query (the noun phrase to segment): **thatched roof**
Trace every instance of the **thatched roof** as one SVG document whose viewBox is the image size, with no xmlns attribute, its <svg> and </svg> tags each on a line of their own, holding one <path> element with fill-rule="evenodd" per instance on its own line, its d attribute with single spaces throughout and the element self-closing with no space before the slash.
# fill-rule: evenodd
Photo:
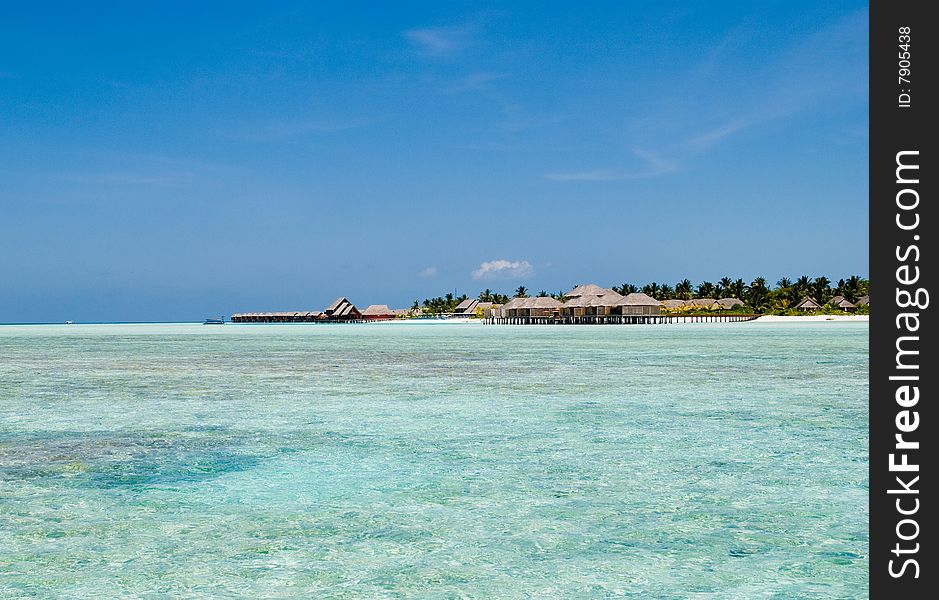
<svg viewBox="0 0 939 600">
<path fill-rule="evenodd" d="M 393 309 L 392 313 L 398 316 L 408 316 L 412 313 L 412 309 L 404 308 L 400 308 L 402 309 Z"/>
<path fill-rule="evenodd" d="M 851 308 L 855 308 L 855 304 L 852 303 L 848 300 L 842 296 L 837 296 L 829 303 L 842 309 Z"/>
<path fill-rule="evenodd" d="M 726 297 L 716 301 L 716 305 L 723 309 L 730 309 L 736 306 L 740 306 L 745 304 L 740 299 L 732 297 Z"/>
<path fill-rule="evenodd" d="M 323 312 L 326 317 L 348 317 L 360 314 L 357 308 L 353 305 L 344 297 L 340 297 L 333 301 Z"/>
<path fill-rule="evenodd" d="M 511 298 L 507 303 L 502 306 L 503 309 L 512 309 L 521 308 L 524 301 L 529 298 Z"/>
<path fill-rule="evenodd" d="M 344 297 L 340 297 L 335 299 L 331 304 L 324 309 L 324 312 L 328 312 L 335 311 L 341 304 L 350 302 Z"/>
<path fill-rule="evenodd" d="M 856 303 L 857 306 L 869 306 L 870 300 L 869 295 L 865 295 L 861 297 L 860 297 Z"/>
<path fill-rule="evenodd" d="M 701 298 L 699 299 L 693 299 L 690 301 L 692 306 L 699 308 L 709 308 L 717 304 L 717 300 L 712 298 Z"/>
<path fill-rule="evenodd" d="M 464 300 L 459 304 L 455 307 L 454 312 L 458 313 L 463 312 L 469 312 L 473 311 L 478 303 L 478 299 L 467 298 L 469 299 Z"/>
<path fill-rule="evenodd" d="M 625 295 L 627 296 L 621 298 L 616 304 L 618 306 L 660 306 L 659 301 L 644 293 L 640 292 L 635 292 Z"/>
<path fill-rule="evenodd" d="M 677 299 L 668 299 L 661 302 L 661 305 L 669 309 L 681 308 L 685 306 L 685 301 Z"/>
<path fill-rule="evenodd" d="M 800 309 L 807 308 L 812 309 L 816 309 L 821 308 L 821 305 L 816 301 L 810 297 L 806 296 L 794 307 Z"/>
<path fill-rule="evenodd" d="M 370 305 L 360 313 L 364 316 L 387 316 L 395 314 L 389 306 L 385 305 Z"/>
<path fill-rule="evenodd" d="M 521 299 L 522 303 L 514 308 L 539 309 L 552 309 L 561 307 L 562 303 L 555 299 L 550 297 L 532 297 Z"/>
<path fill-rule="evenodd" d="M 604 288 L 594 284 L 584 284 L 576 287 L 564 295 L 567 298 L 573 298 L 585 296 L 608 296 L 612 295 L 619 296 L 616 292 L 608 288 Z"/>
<path fill-rule="evenodd" d="M 584 295 L 574 297 L 562 305 L 565 307 L 610 307 L 617 306 L 623 300 L 623 296 L 615 292 L 611 292 L 603 295 Z"/>
</svg>

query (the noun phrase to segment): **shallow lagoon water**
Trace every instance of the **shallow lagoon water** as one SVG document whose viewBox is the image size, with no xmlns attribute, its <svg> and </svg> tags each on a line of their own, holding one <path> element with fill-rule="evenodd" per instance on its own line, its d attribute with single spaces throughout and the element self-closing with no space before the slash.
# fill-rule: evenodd
<svg viewBox="0 0 939 600">
<path fill-rule="evenodd" d="M 430 324 L 304 325 L 93 325 L 0 326 L 0 597 L 420 597 L 858 598 L 867 596 L 867 522 L 868 328 L 866 323 L 756 323 L 656 326 L 501 326 Z"/>
</svg>

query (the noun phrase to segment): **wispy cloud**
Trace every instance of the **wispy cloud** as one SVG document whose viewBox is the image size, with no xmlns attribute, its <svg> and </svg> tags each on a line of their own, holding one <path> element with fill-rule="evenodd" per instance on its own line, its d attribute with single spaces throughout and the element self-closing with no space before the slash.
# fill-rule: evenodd
<svg viewBox="0 0 939 600">
<path fill-rule="evenodd" d="M 440 27 L 409 29 L 402 34 L 412 45 L 416 50 L 425 55 L 435 57 L 442 57 L 452 55 L 460 52 L 469 44 L 473 31 L 472 27 L 468 25 Z"/>
<path fill-rule="evenodd" d="M 273 119 L 239 126 L 227 131 L 223 136 L 234 139 L 257 142 L 279 141 L 295 137 L 334 133 L 359 128 L 370 124 L 371 120 L 363 119 Z"/>
<path fill-rule="evenodd" d="M 740 118 L 742 119 L 735 119 L 714 129 L 697 134 L 685 141 L 685 144 L 690 148 L 698 150 L 706 150 L 716 145 L 726 138 L 742 130 L 751 125 L 752 121 Z"/>
<path fill-rule="evenodd" d="M 493 82 L 506 78 L 509 75 L 505 73 L 481 72 L 477 72 L 466 76 L 458 80 L 451 85 L 443 89 L 443 93 L 454 94 L 476 91 L 487 88 Z"/>
<path fill-rule="evenodd" d="M 423 278 L 431 278 L 436 276 L 438 272 L 437 267 L 432 266 L 428 266 L 419 272 L 419 276 Z"/>
<path fill-rule="evenodd" d="M 642 159 L 645 165 L 637 169 L 628 165 L 556 172 L 544 175 L 546 179 L 561 182 L 578 182 L 632 180 L 662 176 L 680 171 L 705 153 L 744 133 L 770 122 L 780 120 L 823 104 L 830 105 L 835 95 L 844 98 L 861 98 L 866 92 L 866 60 L 861 60 L 866 50 L 867 11 L 860 10 L 821 29 L 812 35 L 768 58 L 763 68 L 748 72 L 748 86 L 728 85 L 740 76 L 735 67 L 738 55 L 751 49 L 748 43 L 755 29 L 749 18 L 730 29 L 688 72 L 674 88 L 662 91 L 665 97 L 674 99 L 670 106 L 658 107 L 659 112 L 636 116 L 632 121 L 629 135 L 635 145 L 655 150 L 632 151 L 634 157 Z"/>
<path fill-rule="evenodd" d="M 657 154 L 650 151 L 639 149 L 634 149 L 631 154 L 642 162 L 640 168 L 633 170 L 606 169 L 548 173 L 544 177 L 549 180 L 561 182 L 620 181 L 650 178 L 676 171 L 678 167 L 675 163 L 664 159 Z"/>
<path fill-rule="evenodd" d="M 481 263 L 479 267 L 471 273 L 472 278 L 476 280 L 486 279 L 509 278 L 520 278 L 529 277 L 534 274 L 534 269 L 528 261 L 524 260 L 513 261 L 502 259 L 499 259 Z"/>
</svg>

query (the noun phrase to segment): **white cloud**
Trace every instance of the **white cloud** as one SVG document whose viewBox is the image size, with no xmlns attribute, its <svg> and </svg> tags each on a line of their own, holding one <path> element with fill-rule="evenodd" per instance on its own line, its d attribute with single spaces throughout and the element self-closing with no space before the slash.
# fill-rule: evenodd
<svg viewBox="0 0 939 600">
<path fill-rule="evenodd" d="M 511 261 L 503 259 L 499 259 L 481 263 L 478 269 L 474 270 L 471 274 L 473 279 L 508 278 L 521 278 L 530 276 L 534 274 L 534 270 L 532 266 L 529 262 L 524 260 L 518 261 Z"/>
<path fill-rule="evenodd" d="M 467 43 L 472 32 L 469 26 L 457 26 L 455 27 L 440 27 L 406 30 L 403 35 L 417 49 L 426 55 L 435 56 L 443 56 L 453 54 L 463 49 Z"/>
<path fill-rule="evenodd" d="M 420 271 L 419 276 L 421 277 L 428 278 L 436 276 L 438 272 L 437 268 L 433 266 L 429 266 Z"/>
<path fill-rule="evenodd" d="M 633 149 L 632 154 L 639 159 L 641 164 L 640 168 L 631 171 L 621 170 L 598 170 L 550 173 L 543 176 L 549 180 L 562 182 L 581 181 L 618 181 L 644 179 L 671 173 L 678 170 L 678 166 L 673 162 L 662 158 L 655 153 L 640 149 Z"/>
</svg>

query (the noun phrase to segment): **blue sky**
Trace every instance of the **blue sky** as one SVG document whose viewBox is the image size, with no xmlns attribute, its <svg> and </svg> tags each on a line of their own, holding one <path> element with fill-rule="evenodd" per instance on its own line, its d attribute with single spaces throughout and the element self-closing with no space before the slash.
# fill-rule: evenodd
<svg viewBox="0 0 939 600">
<path fill-rule="evenodd" d="M 349 3 L 339 7 L 286 2 L 269 9 L 247 3 L 7 5 L 0 28 L 0 322 L 74 320 L 191 320 L 243 310 L 319 309 L 340 294 L 359 304 L 409 305 L 414 299 L 454 291 L 474 295 L 484 288 L 507 292 L 519 285 L 553 291 L 589 281 L 604 285 L 722 278 L 868 274 L 867 90 L 868 16 L 865 2 L 592 3 L 572 11 L 570 3 Z"/>
</svg>

